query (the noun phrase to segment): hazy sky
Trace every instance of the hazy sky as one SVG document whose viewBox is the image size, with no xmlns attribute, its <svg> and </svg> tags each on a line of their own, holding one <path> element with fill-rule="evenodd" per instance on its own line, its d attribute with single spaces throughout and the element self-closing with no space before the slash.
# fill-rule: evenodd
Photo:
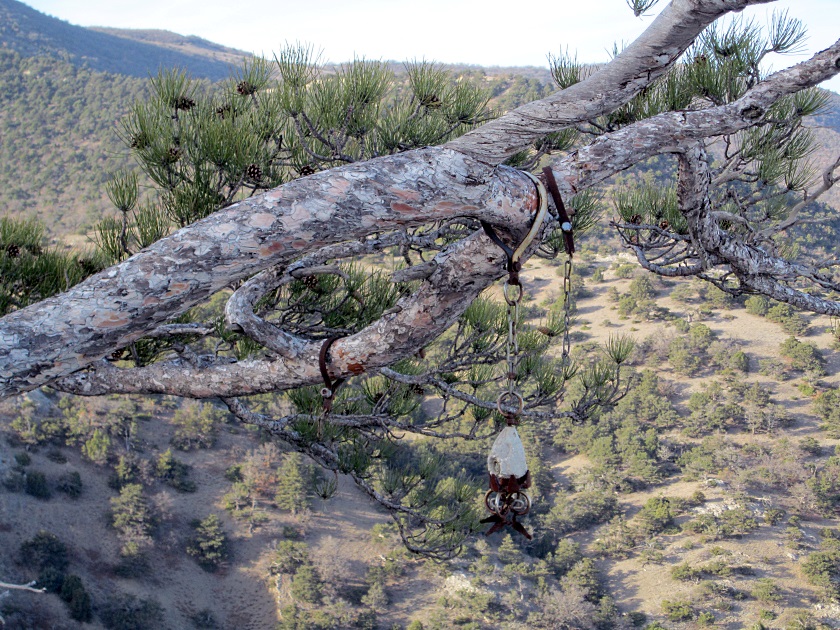
<svg viewBox="0 0 840 630">
<path fill-rule="evenodd" d="M 81 26 L 106 26 L 126 28 L 157 28 L 201 37 L 224 45 L 259 54 L 268 54 L 280 48 L 285 41 L 304 41 L 324 50 L 324 60 L 339 62 L 357 56 L 387 60 L 427 59 L 435 61 L 507 66 L 522 65 L 546 66 L 546 53 L 558 53 L 566 47 L 577 51 L 579 60 L 589 62 L 605 61 L 614 42 L 631 42 L 652 20 L 665 1 L 661 0 L 648 17 L 635 18 L 623 0 L 413 0 L 212 0 L 25 0 L 26 5 Z M 840 0 L 781 0 L 744 11 L 764 24 L 774 10 L 787 9 L 806 24 L 809 32 L 808 53 L 821 50 L 840 38 Z M 777 68 L 804 58 L 803 54 L 772 62 Z M 840 92 L 840 77 L 825 86 Z"/>
</svg>

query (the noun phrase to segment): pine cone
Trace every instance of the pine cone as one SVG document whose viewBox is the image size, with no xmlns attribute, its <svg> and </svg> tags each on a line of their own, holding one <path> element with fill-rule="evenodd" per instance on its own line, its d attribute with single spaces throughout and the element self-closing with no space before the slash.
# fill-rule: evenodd
<svg viewBox="0 0 840 630">
<path fill-rule="evenodd" d="M 146 135 L 142 133 L 138 133 L 131 137 L 130 147 L 136 149 L 143 149 L 147 147 L 149 143 Z"/>
<path fill-rule="evenodd" d="M 125 354 L 125 349 L 118 349 L 111 354 L 111 359 L 114 360 L 120 360 Z"/>
<path fill-rule="evenodd" d="M 641 215 L 637 214 L 633 214 L 635 215 L 632 215 L 629 221 L 632 224 L 641 224 L 642 220 L 642 219 Z"/>
<path fill-rule="evenodd" d="M 193 99 L 185 96 L 182 96 L 175 99 L 174 106 L 176 110 L 182 110 L 187 111 L 195 107 L 196 103 Z"/>
<path fill-rule="evenodd" d="M 442 103 L 436 94 L 432 94 L 425 97 L 421 100 L 421 104 L 428 108 L 432 109 L 436 109 L 442 107 Z"/>
<path fill-rule="evenodd" d="M 667 230 L 670 226 L 669 222 L 667 220 L 663 220 L 659 223 L 659 227 L 664 230 Z"/>
<path fill-rule="evenodd" d="M 10 244 L 6 246 L 5 251 L 7 255 L 11 258 L 17 258 L 20 254 L 20 247 L 14 243 L 10 243 Z"/>
<path fill-rule="evenodd" d="M 236 89 L 237 93 L 244 96 L 248 96 L 254 94 L 256 91 L 256 87 L 246 81 L 242 81 L 237 84 Z"/>
<path fill-rule="evenodd" d="M 304 276 L 301 281 L 309 290 L 314 290 L 318 287 L 319 283 L 317 277 L 313 276 Z"/>
<path fill-rule="evenodd" d="M 76 261 L 83 271 L 85 273 L 89 275 L 94 273 L 97 271 L 97 267 L 93 260 L 86 258 L 80 258 Z"/>
<path fill-rule="evenodd" d="M 538 326 L 537 331 L 544 335 L 548 337 L 554 337 L 555 335 L 554 331 L 549 328 L 545 326 Z"/>
<path fill-rule="evenodd" d="M 230 104 L 224 104 L 224 105 L 217 107 L 215 111 L 218 116 L 223 119 L 231 112 L 231 108 Z"/>
<path fill-rule="evenodd" d="M 316 172 L 314 168 L 309 165 L 306 165 L 299 169 L 300 176 L 308 176 L 313 174 Z"/>
<path fill-rule="evenodd" d="M 256 164 L 250 164 L 246 170 L 246 176 L 250 181 L 258 182 L 262 179 L 263 173 L 260 167 Z"/>
<path fill-rule="evenodd" d="M 173 146 L 168 149 L 166 157 L 167 161 L 171 163 L 176 162 L 180 159 L 181 155 L 181 150 L 178 146 Z"/>
</svg>

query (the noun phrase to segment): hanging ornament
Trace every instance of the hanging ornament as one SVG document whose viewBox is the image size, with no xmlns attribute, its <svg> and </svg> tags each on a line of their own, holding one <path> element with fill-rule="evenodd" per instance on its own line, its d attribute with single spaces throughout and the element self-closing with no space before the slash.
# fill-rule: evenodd
<svg viewBox="0 0 840 630">
<path fill-rule="evenodd" d="M 525 516 L 531 509 L 531 498 L 523 491 L 531 486 L 531 478 L 526 459 L 525 450 L 515 426 L 509 425 L 502 430 L 495 440 L 489 455 L 487 464 L 489 476 L 490 488 L 485 496 L 485 505 L 492 515 L 482 520 L 483 523 L 494 523 L 486 534 L 489 535 L 509 526 L 530 540 L 532 536 L 516 518 Z"/>
<path fill-rule="evenodd" d="M 517 367 L 519 350 L 517 337 L 519 318 L 519 308 L 523 295 L 523 288 L 520 281 L 521 256 L 539 232 L 548 207 L 548 195 L 542 181 L 529 173 L 525 173 L 537 184 L 539 208 L 533 224 L 522 243 L 513 251 L 501 240 L 490 225 L 482 222 L 484 230 L 491 240 L 502 248 L 507 258 L 508 278 L 505 283 L 503 292 L 507 307 L 508 336 L 506 345 L 507 387 L 497 400 L 497 410 L 505 418 L 506 424 L 495 440 L 488 456 L 489 489 L 485 496 L 485 505 L 491 514 L 480 522 L 492 524 L 486 536 L 509 526 L 529 539 L 533 537 L 517 519 L 527 515 L 531 508 L 531 498 L 524 492 L 532 485 L 524 447 L 517 429 L 524 406 L 524 399 L 516 389 Z M 574 249 L 571 220 L 567 214 L 550 168 L 545 168 L 544 173 L 561 222 L 567 258 L 564 270 L 565 325 L 563 351 L 563 361 L 567 363 L 569 356 L 569 298 L 571 259 Z"/>
</svg>

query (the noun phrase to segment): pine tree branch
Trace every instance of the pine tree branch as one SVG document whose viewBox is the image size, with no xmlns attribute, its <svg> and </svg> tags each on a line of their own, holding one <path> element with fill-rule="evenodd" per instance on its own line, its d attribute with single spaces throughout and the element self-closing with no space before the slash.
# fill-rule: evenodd
<svg viewBox="0 0 840 630">
<path fill-rule="evenodd" d="M 673 0 L 638 38 L 611 61 L 584 80 L 546 98 L 522 106 L 497 119 L 450 142 L 446 146 L 468 154 L 484 162 L 496 164 L 525 149 L 547 134 L 594 119 L 610 112 L 629 101 L 669 69 L 702 31 L 717 18 L 728 12 L 738 12 L 751 5 L 767 3 L 773 0 Z"/>
<path fill-rule="evenodd" d="M 478 218 L 524 232 L 536 203 L 534 185 L 523 175 L 504 167 L 489 167 L 449 148 L 428 148 L 323 172 L 236 204 L 159 241 L 123 263 L 88 279 L 64 294 L 13 313 L 0 320 L 0 396 L 31 389 L 78 370 L 123 347 L 226 286 L 320 248 L 385 230 L 399 229 L 459 216 Z M 809 60 L 770 76 L 734 103 L 705 110 L 668 113 L 644 120 L 602 137 L 559 161 L 554 168 L 561 192 L 571 196 L 650 156 L 683 150 L 694 140 L 724 134 L 760 124 L 768 107 L 780 97 L 819 83 L 840 72 L 840 41 Z M 389 314 L 357 335 L 336 343 L 333 369 L 346 375 L 383 366 L 417 351 L 451 324 L 481 289 L 501 275 L 497 249 L 491 243 L 467 238 L 474 259 L 460 257 L 464 250 L 452 250 L 442 260 L 434 280 L 425 282 L 426 292 L 412 297 L 411 309 Z M 63 385 L 81 393 L 117 391 L 162 391 L 200 397 L 272 391 L 319 382 L 316 350 L 311 343 L 305 352 L 307 364 L 274 362 L 264 375 L 254 375 L 264 362 L 244 362 L 207 368 L 199 384 L 182 385 L 190 375 L 167 363 L 125 372 L 98 363 L 95 373 L 73 377 Z M 445 313 L 440 321 L 427 315 L 439 311 L 428 299 L 440 300 Z M 368 353 L 350 340 L 376 341 Z M 117 376 L 139 380 L 137 384 L 115 384 Z"/>
<path fill-rule="evenodd" d="M 0 581 L 0 589 L 16 590 L 20 590 L 25 591 L 36 593 L 45 593 L 47 589 L 41 588 L 33 588 L 37 581 L 33 581 L 27 584 L 18 584 L 8 583 Z"/>
<path fill-rule="evenodd" d="M 458 216 L 481 218 L 524 234 L 537 203 L 535 185 L 527 176 L 505 166 L 490 168 L 456 152 L 439 148 L 419 150 L 313 175 L 236 204 L 159 241 L 119 265 L 94 276 L 65 293 L 12 313 L 0 320 L 0 396 L 27 390 L 84 367 L 141 337 L 145 333 L 225 287 L 265 268 L 289 264 L 293 259 L 331 244 L 368 237 L 372 233 L 413 227 Z M 445 283 L 458 272 L 446 266 L 438 277 Z M 473 264 L 456 256 L 468 274 Z"/>
<path fill-rule="evenodd" d="M 354 335 L 337 340 L 331 347 L 331 373 L 335 376 L 351 376 L 389 365 L 420 350 L 449 328 L 466 307 L 486 287 L 503 275 L 504 256 L 480 231 L 454 244 L 437 256 L 437 269 L 417 292 L 400 300 L 396 309 Z M 294 352 L 289 352 L 273 361 L 249 360 L 232 363 L 226 359 L 203 367 L 187 366 L 178 361 L 163 361 L 139 368 L 119 368 L 101 360 L 87 372 L 79 372 L 54 383 L 57 389 L 82 395 L 99 395 L 105 393 L 165 393 L 196 398 L 240 396 L 284 390 L 303 385 L 321 383 L 318 357 L 323 341 L 301 341 L 294 338 Z"/>
<path fill-rule="evenodd" d="M 715 219 L 710 198 L 711 176 L 705 149 L 700 144 L 680 155 L 680 201 L 683 212 L 696 235 L 701 250 L 714 259 L 709 262 L 715 265 L 726 265 L 735 275 L 744 289 L 754 291 L 810 311 L 836 316 L 840 315 L 840 303 L 804 293 L 785 284 L 799 280 L 806 280 L 826 290 L 840 292 L 840 284 L 810 266 L 794 263 L 769 254 L 760 248 L 744 242 L 722 228 Z"/>
<path fill-rule="evenodd" d="M 803 221 L 800 218 L 800 213 L 807 205 L 812 203 L 835 185 L 840 178 L 834 172 L 840 168 L 840 156 L 831 164 L 825 168 L 821 176 L 821 184 L 816 188 L 808 191 L 803 195 L 803 199 L 794 206 L 789 213 L 786 219 L 776 226 L 771 227 L 761 231 L 760 236 L 764 238 L 768 238 L 773 235 L 788 229 L 794 225 Z"/>
</svg>

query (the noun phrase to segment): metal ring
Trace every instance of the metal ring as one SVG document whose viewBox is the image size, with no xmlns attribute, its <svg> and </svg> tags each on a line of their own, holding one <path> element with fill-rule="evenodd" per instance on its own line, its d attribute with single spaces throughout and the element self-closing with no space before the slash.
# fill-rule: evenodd
<svg viewBox="0 0 840 630">
<path fill-rule="evenodd" d="M 514 306 L 520 302 L 523 296 L 523 289 L 521 284 L 516 285 L 512 285 L 506 280 L 503 286 L 503 292 L 504 298 L 508 305 Z M 518 294 L 515 299 L 512 299 L 509 294 L 510 288 L 512 286 L 516 286 L 518 290 Z"/>
<path fill-rule="evenodd" d="M 500 394 L 497 400 L 497 409 L 501 415 L 506 417 L 511 416 L 519 416 L 522 412 L 524 408 L 524 400 L 521 394 L 515 392 L 504 392 Z M 510 398 L 516 398 L 516 411 L 512 413 L 510 410 L 505 410 L 502 405 Z"/>
<path fill-rule="evenodd" d="M 509 511 L 507 494 L 499 491 L 489 490 L 485 496 L 485 505 L 489 512 L 498 516 L 502 517 Z"/>
<path fill-rule="evenodd" d="M 333 392 L 330 388 L 326 387 L 323 387 L 320 391 L 320 395 L 324 398 L 328 399 L 332 397 L 333 396 Z"/>
<path fill-rule="evenodd" d="M 518 516 L 523 516 L 529 513 L 531 506 L 530 496 L 523 492 L 517 492 L 511 495 L 510 506 L 510 510 Z"/>
</svg>

